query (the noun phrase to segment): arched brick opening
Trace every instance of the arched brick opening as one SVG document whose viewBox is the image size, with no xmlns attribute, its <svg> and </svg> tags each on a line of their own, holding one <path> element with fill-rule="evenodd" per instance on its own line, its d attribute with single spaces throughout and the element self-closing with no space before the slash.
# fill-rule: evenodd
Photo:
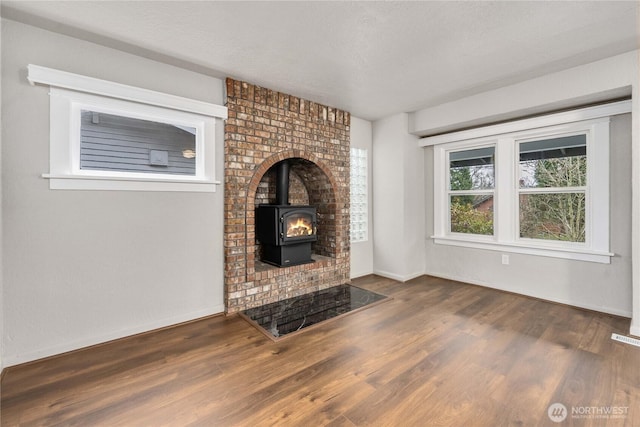
<svg viewBox="0 0 640 427">
<path fill-rule="evenodd" d="M 342 234 L 337 232 L 345 225 L 341 223 L 342 218 L 337 213 L 337 207 L 345 202 L 338 199 L 336 181 L 330 169 L 319 159 L 311 153 L 295 150 L 289 150 L 267 158 L 257 169 L 248 188 L 246 201 L 247 207 L 247 218 L 253 219 L 247 222 L 246 230 L 247 234 L 247 271 L 249 276 L 251 272 L 255 272 L 255 264 L 259 257 L 260 246 L 255 237 L 255 209 L 259 203 L 273 203 L 275 199 L 275 165 L 283 160 L 288 160 L 290 165 L 292 186 L 290 190 L 290 199 L 292 204 L 316 206 L 318 217 L 318 240 L 312 246 L 312 252 L 319 256 L 335 258 L 340 247 L 337 243 L 337 239 Z"/>
</svg>

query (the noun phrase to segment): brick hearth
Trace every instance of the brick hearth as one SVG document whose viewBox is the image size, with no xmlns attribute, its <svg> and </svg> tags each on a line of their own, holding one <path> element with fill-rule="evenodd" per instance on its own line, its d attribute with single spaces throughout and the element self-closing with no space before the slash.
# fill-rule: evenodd
<svg viewBox="0 0 640 427">
<path fill-rule="evenodd" d="M 225 126 L 225 299 L 227 312 L 231 313 L 349 282 L 349 181 L 350 113 L 243 82 L 226 79 L 228 116 Z M 311 204 L 318 208 L 318 241 L 313 245 L 314 263 L 282 268 L 267 265 L 259 261 L 260 247 L 255 238 L 255 207 L 261 203 L 272 203 L 275 197 L 273 164 L 290 158 L 291 174 L 290 203 L 295 204 Z"/>
</svg>

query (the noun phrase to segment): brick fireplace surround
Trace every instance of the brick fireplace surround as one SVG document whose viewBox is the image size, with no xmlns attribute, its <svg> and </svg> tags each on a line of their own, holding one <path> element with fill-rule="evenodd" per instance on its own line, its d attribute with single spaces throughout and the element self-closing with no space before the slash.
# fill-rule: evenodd
<svg viewBox="0 0 640 427">
<path fill-rule="evenodd" d="M 227 313 L 231 313 L 349 282 L 350 260 L 349 229 L 350 113 L 240 81 L 226 79 L 228 118 L 225 124 L 225 300 Z M 318 241 L 313 244 L 314 263 L 282 268 L 267 265 L 259 261 L 260 247 L 255 238 L 255 207 L 261 203 L 273 203 L 275 199 L 275 174 L 272 165 L 289 158 L 291 174 L 290 204 L 315 205 L 318 210 Z"/>
</svg>

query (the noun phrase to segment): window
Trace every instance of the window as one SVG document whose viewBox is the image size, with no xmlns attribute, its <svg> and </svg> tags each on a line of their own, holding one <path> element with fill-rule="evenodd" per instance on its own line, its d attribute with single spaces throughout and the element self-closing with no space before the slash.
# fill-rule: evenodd
<svg viewBox="0 0 640 427">
<path fill-rule="evenodd" d="M 586 202 L 587 180 L 587 134 L 581 134 L 519 143 L 519 237 L 523 238 L 586 243 Z"/>
<path fill-rule="evenodd" d="M 367 192 L 367 149 L 351 148 L 350 153 L 350 189 L 351 207 L 350 226 L 351 242 L 362 242 L 368 240 L 368 215 Z"/>
<path fill-rule="evenodd" d="M 183 126 L 105 113 L 99 111 L 82 109 L 80 113 L 81 118 L 80 133 L 80 170 L 129 172 L 151 174 L 166 174 L 196 176 L 196 152 L 197 127 Z"/>
<path fill-rule="evenodd" d="M 483 235 L 493 235 L 494 173 L 494 167 L 495 147 L 482 148 L 450 152 L 449 158 L 449 203 L 450 233 L 465 233 Z"/>
<path fill-rule="evenodd" d="M 220 183 L 215 180 L 215 118 L 226 118 L 226 108 L 211 104 L 36 66 L 29 65 L 29 82 L 50 85 L 50 173 L 42 175 L 49 180 L 51 189 L 182 191 L 213 192 Z"/>
<path fill-rule="evenodd" d="M 630 112 L 630 101 L 609 104 L 433 137 L 423 140 L 422 146 L 434 145 L 434 242 L 442 244 L 606 263 L 610 263 L 609 240 L 609 115 Z"/>
</svg>

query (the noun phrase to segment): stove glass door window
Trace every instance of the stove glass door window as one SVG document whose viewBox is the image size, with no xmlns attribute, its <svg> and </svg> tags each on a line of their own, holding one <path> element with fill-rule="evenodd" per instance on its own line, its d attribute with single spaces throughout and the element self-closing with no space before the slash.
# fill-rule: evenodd
<svg viewBox="0 0 640 427">
<path fill-rule="evenodd" d="M 289 238 L 308 236 L 315 234 L 315 232 L 311 216 L 304 214 L 294 214 L 286 217 L 286 237 Z"/>
</svg>

